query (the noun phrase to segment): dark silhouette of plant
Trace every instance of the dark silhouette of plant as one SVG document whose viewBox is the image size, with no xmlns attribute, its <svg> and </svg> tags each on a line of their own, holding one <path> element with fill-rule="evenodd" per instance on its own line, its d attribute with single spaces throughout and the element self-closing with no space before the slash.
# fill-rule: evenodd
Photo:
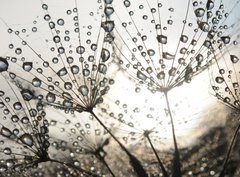
<svg viewBox="0 0 240 177">
<path fill-rule="evenodd" d="M 185 82 L 189 83 L 194 75 L 198 74 L 208 67 L 207 60 L 215 56 L 214 49 L 219 47 L 218 41 L 221 37 L 224 43 L 228 43 L 228 36 L 221 35 L 228 26 L 224 23 L 229 14 L 225 11 L 223 2 L 218 3 L 210 0 L 204 2 L 190 1 L 175 3 L 176 7 L 172 7 L 159 1 L 148 1 L 146 0 L 134 2 L 127 0 L 122 0 L 122 7 L 116 6 L 113 18 L 115 22 L 115 27 L 114 31 L 115 39 L 113 43 L 116 55 L 117 61 L 121 66 L 132 78 L 140 83 L 146 85 L 152 92 L 162 92 L 165 96 L 167 106 L 172 127 L 172 132 L 175 151 L 174 154 L 172 176 L 177 177 L 182 176 L 179 150 L 175 132 L 174 121 L 172 114 L 171 105 L 169 102 L 169 92 L 176 87 L 179 86 Z M 182 5 L 185 2 L 184 9 L 177 7 Z"/>
<path fill-rule="evenodd" d="M 16 83 L 18 87 L 14 86 L 13 84 L 6 81 L 0 92 L 0 96 L 1 112 L 2 116 L 1 121 L 0 137 L 1 145 L 0 152 L 1 156 L 0 171 L 2 175 L 15 175 L 22 171 L 27 171 L 38 168 L 38 164 L 45 162 L 52 162 L 60 164 L 72 169 L 78 173 L 78 175 L 83 174 L 90 176 L 98 176 L 93 173 L 89 172 L 66 161 L 60 161 L 57 159 L 53 158 L 55 153 L 62 153 L 59 151 L 52 154 L 49 149 L 53 140 L 49 133 L 49 124 L 46 113 L 43 108 L 43 106 L 41 103 L 42 95 L 37 95 L 29 89 L 24 89 L 21 85 Z M 1 62 L 6 61 L 1 58 Z"/>
<path fill-rule="evenodd" d="M 73 17 L 74 23 L 74 27 L 67 30 L 64 28 L 66 23 L 64 19 L 60 18 L 55 21 L 51 16 L 47 4 L 42 3 L 42 8 L 44 12 L 44 20 L 47 22 L 50 33 L 51 39 L 49 39 L 50 50 L 53 54 L 47 55 L 41 53 L 30 43 L 24 38 L 24 32 L 20 32 L 16 30 L 11 29 L 7 24 L 9 33 L 14 35 L 22 42 L 22 46 L 15 48 L 12 43 L 8 46 L 15 51 L 16 56 L 6 57 L 12 61 L 13 67 L 18 65 L 20 65 L 25 73 L 21 75 L 14 71 L 16 78 L 24 82 L 32 85 L 33 87 L 44 95 L 43 102 L 56 108 L 63 109 L 66 113 L 71 111 L 82 112 L 89 112 L 119 145 L 124 152 L 129 156 L 130 162 L 138 175 L 141 176 L 147 176 L 140 162 L 126 148 L 93 111 L 96 105 L 103 102 L 103 96 L 107 93 L 114 81 L 107 75 L 108 65 L 110 64 L 112 55 L 110 42 L 111 43 L 113 39 L 111 33 L 114 27 L 114 22 L 110 20 L 111 10 L 111 1 L 106 0 L 104 4 L 104 13 L 99 17 L 97 27 L 90 25 L 87 28 L 87 35 L 84 35 L 84 28 L 82 32 L 81 19 L 78 9 L 78 2 L 75 0 L 75 8 L 72 10 L 67 10 L 67 15 Z M 28 50 L 33 53 L 34 61 L 24 57 L 24 50 Z M 102 5 L 99 5 L 98 11 L 102 10 Z M 22 76 L 22 75 L 28 74 L 27 78 Z M 24 61 L 21 57 L 25 58 Z"/>
</svg>

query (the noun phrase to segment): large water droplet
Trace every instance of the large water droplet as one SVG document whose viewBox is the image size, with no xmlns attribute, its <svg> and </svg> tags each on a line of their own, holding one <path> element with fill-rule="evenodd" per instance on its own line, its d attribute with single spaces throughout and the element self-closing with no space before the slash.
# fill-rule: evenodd
<svg viewBox="0 0 240 177">
<path fill-rule="evenodd" d="M 0 72 L 7 71 L 9 65 L 6 59 L 1 57 L 0 58 Z"/>
<path fill-rule="evenodd" d="M 101 63 L 100 65 L 99 63 L 98 69 L 99 73 L 106 74 L 107 70 L 107 66 L 105 64 Z"/>
<path fill-rule="evenodd" d="M 110 58 L 110 54 L 109 50 L 108 50 L 104 48 L 102 48 L 101 55 L 102 61 L 105 62 Z"/>
<path fill-rule="evenodd" d="M 35 87 L 40 87 L 41 85 L 41 80 L 37 78 L 34 78 L 32 81 L 32 85 Z"/>
<path fill-rule="evenodd" d="M 25 71 L 29 72 L 32 68 L 33 63 L 31 62 L 24 62 L 22 67 Z"/>
<path fill-rule="evenodd" d="M 155 51 L 153 49 L 149 49 L 147 52 L 149 56 L 154 56 L 155 55 Z"/>
<path fill-rule="evenodd" d="M 162 35 L 158 35 L 157 38 L 158 42 L 163 44 L 167 44 L 167 36 Z"/>
<path fill-rule="evenodd" d="M 198 25 L 200 29 L 204 32 L 208 32 L 210 28 L 208 23 L 206 22 L 199 22 Z"/>
<path fill-rule="evenodd" d="M 114 13 L 114 9 L 111 7 L 106 7 L 104 10 L 105 15 L 108 16 L 112 15 Z"/>
<path fill-rule="evenodd" d="M 130 7 L 131 4 L 129 0 L 124 0 L 124 3 L 125 7 Z"/>
<path fill-rule="evenodd" d="M 54 103 L 56 99 L 56 98 L 55 94 L 54 94 L 50 92 L 48 92 L 47 96 L 46 94 L 46 99 L 48 103 Z"/>
<path fill-rule="evenodd" d="M 214 5 L 214 2 L 212 0 L 208 0 L 206 7 L 207 7 L 207 10 L 209 10 L 213 9 Z"/>
<path fill-rule="evenodd" d="M 87 86 L 85 85 L 81 85 L 83 86 L 80 86 L 78 90 L 83 96 L 87 96 L 89 92 L 89 90 Z"/>
<path fill-rule="evenodd" d="M 181 42 L 186 43 L 188 40 L 188 36 L 184 35 L 181 35 L 180 40 Z"/>
<path fill-rule="evenodd" d="M 202 17 L 204 15 L 205 11 L 203 8 L 199 8 L 195 10 L 195 15 L 198 17 Z"/>
<path fill-rule="evenodd" d="M 231 62 L 233 63 L 237 63 L 239 60 L 239 58 L 238 57 L 234 55 L 230 55 Z"/>
<path fill-rule="evenodd" d="M 174 59 L 175 55 L 173 55 L 167 52 L 163 52 L 162 56 L 163 54 L 163 58 L 171 60 L 172 59 Z"/>
<path fill-rule="evenodd" d="M 157 74 L 157 78 L 160 79 L 165 79 L 165 75 L 164 71 L 161 71 L 161 72 Z"/>
<path fill-rule="evenodd" d="M 26 133 L 24 134 L 20 137 L 20 141 L 24 144 L 26 144 L 28 146 L 33 146 L 33 138 L 30 134 Z"/>
<path fill-rule="evenodd" d="M 1 129 L 0 133 L 2 133 L 0 134 L 6 137 L 10 137 L 12 134 L 12 132 L 7 128 L 3 126 Z"/>
<path fill-rule="evenodd" d="M 64 67 L 60 69 L 57 73 L 57 75 L 61 77 L 66 75 L 67 73 L 67 69 Z"/>
<path fill-rule="evenodd" d="M 137 77 L 142 80 L 145 81 L 146 81 L 147 77 L 147 76 L 140 71 L 138 69 L 137 73 Z"/>
<path fill-rule="evenodd" d="M 106 32 L 111 32 L 114 28 L 115 26 L 114 21 L 104 21 L 106 22 L 102 22 L 101 26 L 105 31 Z"/>
<path fill-rule="evenodd" d="M 83 54 L 85 52 L 85 48 L 83 46 L 79 46 L 76 48 L 76 52 L 79 54 Z"/>
<path fill-rule="evenodd" d="M 71 70 L 72 74 L 78 74 L 80 69 L 79 68 L 77 65 L 73 65 L 72 67 L 71 65 Z"/>
<path fill-rule="evenodd" d="M 220 84 L 224 82 L 224 78 L 223 78 L 219 76 L 215 78 L 215 81 Z"/>
<path fill-rule="evenodd" d="M 21 93 L 24 100 L 29 101 L 32 99 L 33 99 L 34 95 L 33 94 L 30 90 L 22 90 Z"/>
<path fill-rule="evenodd" d="M 15 110 L 19 110 L 23 107 L 22 106 L 20 102 L 15 102 L 13 105 L 13 106 Z"/>
<path fill-rule="evenodd" d="M 221 39 L 222 40 L 224 44 L 229 44 L 230 42 L 230 37 L 228 36 L 222 36 Z"/>
</svg>

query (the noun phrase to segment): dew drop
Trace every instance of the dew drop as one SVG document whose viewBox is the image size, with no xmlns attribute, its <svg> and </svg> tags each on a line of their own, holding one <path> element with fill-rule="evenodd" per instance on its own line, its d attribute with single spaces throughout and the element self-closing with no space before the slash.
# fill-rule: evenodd
<svg viewBox="0 0 240 177">
<path fill-rule="evenodd" d="M 90 73 L 89 69 L 83 69 L 83 76 L 87 77 L 88 75 L 89 77 Z"/>
<path fill-rule="evenodd" d="M 76 52 L 79 54 L 83 54 L 85 52 L 85 48 L 83 46 L 79 46 L 76 48 Z"/>
<path fill-rule="evenodd" d="M 7 148 L 4 148 L 3 152 L 7 155 L 11 155 L 12 152 L 10 148 L 6 147 Z"/>
<path fill-rule="evenodd" d="M 163 58 L 168 59 L 169 60 L 174 59 L 175 55 L 173 55 L 167 52 L 163 52 L 162 56 L 163 54 Z"/>
<path fill-rule="evenodd" d="M 167 44 L 167 36 L 162 35 L 158 35 L 157 38 L 158 42 L 163 44 Z"/>
<path fill-rule="evenodd" d="M 20 141 L 24 144 L 26 144 L 26 145 L 31 147 L 32 145 L 33 147 L 33 138 L 30 134 L 26 133 L 25 133 L 20 137 Z"/>
<path fill-rule="evenodd" d="M 181 42 L 186 43 L 188 40 L 188 36 L 184 35 L 181 35 L 180 40 Z"/>
<path fill-rule="evenodd" d="M 103 1 L 107 4 L 110 4 L 114 1 L 112 0 L 105 0 Z"/>
<path fill-rule="evenodd" d="M 80 86 L 78 90 L 83 96 L 87 96 L 89 92 L 89 90 L 87 86 L 85 85 L 81 85 L 83 86 Z"/>
<path fill-rule="evenodd" d="M 230 37 L 228 36 L 222 36 L 221 39 L 222 40 L 224 44 L 229 44 L 230 42 Z"/>
<path fill-rule="evenodd" d="M 12 134 L 12 132 L 7 128 L 3 126 L 1 129 L 0 134 L 1 132 L 1 136 L 2 135 L 5 137 L 10 137 Z"/>
<path fill-rule="evenodd" d="M 197 17 L 201 17 L 204 16 L 205 10 L 203 8 L 199 8 L 195 10 L 195 14 Z"/>
<path fill-rule="evenodd" d="M 58 76 L 61 77 L 66 75 L 67 73 L 67 69 L 64 67 L 60 69 L 57 73 Z"/>
<path fill-rule="evenodd" d="M 160 79 L 165 79 L 165 75 L 164 71 L 161 71 L 161 72 L 157 74 L 157 78 Z"/>
<path fill-rule="evenodd" d="M 110 16 L 114 13 L 114 9 L 111 7 L 106 7 L 104 10 L 104 12 L 106 16 Z"/>
<path fill-rule="evenodd" d="M 54 94 L 50 92 L 48 92 L 47 96 L 46 94 L 46 99 L 48 103 L 54 103 L 56 99 L 56 98 L 55 94 Z"/>
<path fill-rule="evenodd" d="M 198 25 L 200 29 L 204 32 L 208 32 L 210 28 L 208 23 L 206 22 L 199 22 Z"/>
<path fill-rule="evenodd" d="M 37 78 L 34 78 L 32 81 L 32 85 L 35 87 L 40 87 L 41 85 L 41 80 Z"/>
<path fill-rule="evenodd" d="M 218 76 L 218 77 L 215 78 L 215 81 L 220 84 L 224 82 L 224 79 L 223 78 Z"/>
<path fill-rule="evenodd" d="M 32 68 L 33 64 L 32 62 L 24 62 L 22 67 L 25 71 L 29 72 Z"/>
<path fill-rule="evenodd" d="M 105 62 L 110 58 L 110 54 L 109 50 L 108 50 L 104 48 L 102 48 L 101 55 L 102 61 Z"/>
<path fill-rule="evenodd" d="M 106 74 L 107 70 L 107 66 L 106 65 L 101 63 L 100 65 L 99 63 L 98 69 L 99 73 Z"/>
<path fill-rule="evenodd" d="M 129 0 L 124 0 L 124 3 L 125 7 L 128 7 L 126 8 L 130 7 L 131 4 Z"/>
<path fill-rule="evenodd" d="M 238 57 L 234 55 L 230 55 L 231 62 L 233 63 L 237 63 L 239 60 L 239 58 Z"/>
<path fill-rule="evenodd" d="M 149 49 L 147 52 L 149 56 L 154 56 L 155 55 L 155 51 L 153 49 Z"/>
<path fill-rule="evenodd" d="M 209 10 L 213 9 L 214 5 L 214 2 L 212 0 L 208 0 L 206 7 L 207 7 L 207 10 Z"/>
<path fill-rule="evenodd" d="M 147 77 L 147 76 L 140 71 L 138 69 L 137 73 L 137 77 L 142 80 L 145 81 L 146 81 Z"/>
<path fill-rule="evenodd" d="M 64 20 L 62 19 L 58 19 L 57 22 L 58 25 L 63 26 L 64 24 Z"/>
<path fill-rule="evenodd" d="M 114 28 L 115 26 L 114 21 L 106 21 L 101 23 L 101 27 L 106 31 L 104 32 L 111 32 Z"/>
<path fill-rule="evenodd" d="M 169 76 L 175 76 L 176 74 L 177 69 L 174 67 L 172 67 L 169 71 Z"/>
<path fill-rule="evenodd" d="M 22 106 L 20 102 L 15 102 L 13 105 L 13 106 L 15 110 L 19 110 L 23 107 Z"/>
<path fill-rule="evenodd" d="M 1 57 L 0 58 L 0 73 L 4 71 L 7 71 L 9 65 L 6 59 Z"/>
<path fill-rule="evenodd" d="M 16 54 L 19 55 L 22 53 L 22 49 L 20 48 L 16 48 L 15 51 Z"/>
<path fill-rule="evenodd" d="M 78 74 L 80 69 L 79 68 L 77 65 L 73 65 L 72 67 L 71 65 L 71 70 L 72 74 Z"/>
</svg>

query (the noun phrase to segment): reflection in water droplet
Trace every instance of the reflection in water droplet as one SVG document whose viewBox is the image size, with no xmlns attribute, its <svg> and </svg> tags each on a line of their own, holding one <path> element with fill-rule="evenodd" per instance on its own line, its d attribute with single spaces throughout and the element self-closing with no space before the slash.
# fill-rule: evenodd
<svg viewBox="0 0 240 177">
<path fill-rule="evenodd" d="M 6 59 L 1 57 L 0 58 L 0 73 L 4 71 L 7 71 L 9 65 Z"/>
<path fill-rule="evenodd" d="M 78 90 L 83 96 L 87 96 L 89 92 L 89 90 L 87 86 L 85 85 L 81 85 L 83 86 L 80 86 Z"/>
<path fill-rule="evenodd" d="M 23 134 L 20 138 L 20 141 L 24 144 L 25 144 L 29 146 L 33 146 L 33 139 L 31 135 L 27 133 Z"/>
</svg>

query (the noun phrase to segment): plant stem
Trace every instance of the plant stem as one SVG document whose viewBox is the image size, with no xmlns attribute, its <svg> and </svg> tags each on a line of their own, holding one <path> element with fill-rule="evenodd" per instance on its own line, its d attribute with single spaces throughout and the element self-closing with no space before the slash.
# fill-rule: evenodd
<svg viewBox="0 0 240 177">
<path fill-rule="evenodd" d="M 150 144 L 153 151 L 157 159 L 163 173 L 163 176 L 165 177 L 169 177 L 169 176 L 166 171 L 164 166 L 160 159 L 160 158 L 157 153 L 154 147 L 148 134 L 146 134 L 146 137 L 149 143 Z"/>
<path fill-rule="evenodd" d="M 115 176 L 113 172 L 108 164 L 105 160 L 103 156 L 102 158 L 99 154 L 98 156 L 99 160 L 104 164 L 110 173 L 111 173 L 112 177 L 116 177 Z"/>
<path fill-rule="evenodd" d="M 172 132 L 174 144 L 174 148 L 175 152 L 174 151 L 173 167 L 173 172 L 172 177 L 180 177 L 182 176 L 181 167 L 179 151 L 177 144 L 177 142 L 175 132 L 174 123 L 172 114 L 171 109 L 169 102 L 168 95 L 167 96 L 167 91 L 165 92 L 164 93 L 167 105 L 168 111 L 170 117 L 171 123 Z"/>
<path fill-rule="evenodd" d="M 64 165 L 68 167 L 73 168 L 73 169 L 85 174 L 92 177 L 100 177 L 96 174 L 94 174 L 79 167 L 79 168 L 69 163 L 60 161 L 53 159 L 49 158 L 49 161 L 61 164 L 62 165 Z"/>
<path fill-rule="evenodd" d="M 97 116 L 92 110 L 90 111 L 89 111 L 99 123 L 110 135 L 118 144 L 124 152 L 128 155 L 130 162 L 130 163 L 132 166 L 134 170 L 137 174 L 140 177 L 148 177 L 147 173 L 146 172 L 142 166 L 139 160 L 127 150 L 125 146 L 115 137 L 112 133 L 104 124 Z"/>
<path fill-rule="evenodd" d="M 224 162 L 223 165 L 221 172 L 219 176 L 220 177 L 224 177 L 225 169 L 226 171 L 228 161 L 230 157 L 231 152 L 234 146 L 236 138 L 237 138 L 237 135 L 240 129 L 240 124 L 239 124 L 236 129 L 234 133 L 234 136 L 232 138 L 231 143 L 227 152 L 227 154 Z"/>
</svg>

